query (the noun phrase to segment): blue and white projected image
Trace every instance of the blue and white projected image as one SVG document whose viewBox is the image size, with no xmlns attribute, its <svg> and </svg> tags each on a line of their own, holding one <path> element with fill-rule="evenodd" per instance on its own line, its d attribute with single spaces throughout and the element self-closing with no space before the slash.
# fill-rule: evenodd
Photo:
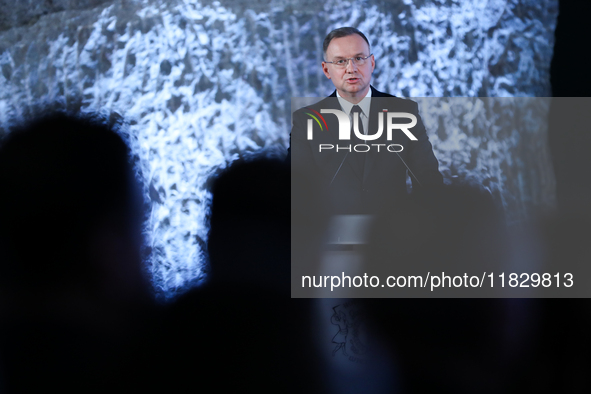
<svg viewBox="0 0 591 394">
<path fill-rule="evenodd" d="M 378 89 L 401 97 L 550 97 L 549 72 L 558 7 L 557 0 L 353 1 L 304 2 L 302 7 L 288 0 L 250 6 L 238 1 L 156 0 L 104 1 L 94 9 L 65 9 L 0 32 L 0 128 L 7 130 L 16 122 L 38 114 L 48 107 L 101 113 L 123 122 L 123 129 L 135 155 L 147 198 L 152 202 L 146 233 L 152 251 L 149 264 L 156 293 L 168 299 L 205 279 L 208 204 L 210 200 L 207 180 L 238 158 L 261 151 L 274 156 L 284 156 L 289 143 L 291 97 L 326 97 L 335 88 L 321 71 L 322 42 L 328 31 L 340 26 L 354 26 L 367 34 L 376 63 L 372 84 Z M 487 136 L 462 137 L 452 133 L 429 134 L 447 182 L 468 181 L 486 185 L 506 209 L 509 220 L 519 220 L 530 206 L 548 207 L 553 204 L 552 174 L 548 162 L 545 129 L 537 135 L 508 135 L 487 145 Z M 550 180 L 541 186 L 528 169 L 535 168 Z M 500 176 L 510 168 L 520 175 L 504 179 Z"/>
</svg>

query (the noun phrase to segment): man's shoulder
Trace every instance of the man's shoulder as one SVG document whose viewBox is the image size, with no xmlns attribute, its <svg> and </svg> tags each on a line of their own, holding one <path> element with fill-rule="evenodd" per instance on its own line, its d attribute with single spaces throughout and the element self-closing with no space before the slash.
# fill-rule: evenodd
<svg viewBox="0 0 591 394">
<path fill-rule="evenodd" d="M 387 99 L 388 106 L 391 108 L 395 108 L 399 110 L 407 110 L 412 111 L 417 110 L 418 106 L 416 102 L 409 99 L 397 97 L 391 94 L 379 91 L 372 86 L 371 85 L 372 93 L 372 98 Z M 326 109 L 331 108 L 340 109 L 340 105 L 335 90 L 331 95 L 308 105 L 304 105 L 294 112 L 294 114 L 302 114 L 307 112 L 311 109 L 318 111 L 323 108 Z"/>
<path fill-rule="evenodd" d="M 304 105 L 295 111 L 294 110 L 294 114 L 300 114 L 305 113 L 311 109 L 316 111 L 320 111 L 320 109 L 336 108 L 340 108 L 338 102 L 337 96 L 329 96 L 313 103 L 308 105 Z"/>
<path fill-rule="evenodd" d="M 378 90 L 372 87 L 372 98 L 376 98 L 386 101 L 388 108 L 394 108 L 401 111 L 415 111 L 418 109 L 418 105 L 415 101 L 408 99 L 394 96 L 388 93 L 378 91 Z"/>
<path fill-rule="evenodd" d="M 397 98 L 397 97 L 388 93 L 382 92 L 371 86 L 372 94 L 372 98 L 375 97 L 384 97 L 393 98 Z"/>
</svg>

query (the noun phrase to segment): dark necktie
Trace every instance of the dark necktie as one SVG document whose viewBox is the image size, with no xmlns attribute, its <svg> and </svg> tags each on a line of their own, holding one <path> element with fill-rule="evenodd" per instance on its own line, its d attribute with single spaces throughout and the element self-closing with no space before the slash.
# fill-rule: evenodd
<svg viewBox="0 0 591 394">
<path fill-rule="evenodd" d="M 354 130 L 354 123 L 355 113 L 359 114 L 358 115 L 358 129 L 360 134 L 362 135 L 366 134 L 364 132 L 363 123 L 361 118 L 362 112 L 361 108 L 357 105 L 354 105 L 351 110 L 352 118 L 352 132 L 354 144 L 365 144 L 365 141 L 360 139 L 355 135 Z M 363 152 L 363 149 L 360 149 L 360 152 L 354 152 L 361 170 L 362 175 L 363 173 L 365 163 L 365 159 L 367 154 Z"/>
<path fill-rule="evenodd" d="M 361 118 L 362 113 L 363 113 L 361 109 L 358 105 L 354 105 L 351 110 L 351 114 L 358 113 L 358 120 L 359 118 L 358 126 L 360 127 L 358 127 L 360 134 L 364 135 L 365 133 L 364 134 L 363 124 Z M 352 117 L 354 120 L 354 115 Z"/>
</svg>

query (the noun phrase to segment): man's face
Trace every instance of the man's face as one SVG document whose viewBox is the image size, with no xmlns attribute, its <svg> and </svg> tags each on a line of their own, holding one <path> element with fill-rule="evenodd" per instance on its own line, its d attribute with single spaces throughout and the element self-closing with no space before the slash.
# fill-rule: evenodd
<svg viewBox="0 0 591 394">
<path fill-rule="evenodd" d="M 348 61 L 345 68 L 340 68 L 333 64 L 322 62 L 323 70 L 327 78 L 331 79 L 337 90 L 340 95 L 345 98 L 364 98 L 369 88 L 371 78 L 375 65 L 375 60 L 372 55 L 362 66 L 358 66 L 352 61 Z M 361 36 L 355 34 L 331 40 L 326 52 L 326 61 L 335 61 L 340 59 L 358 57 L 365 57 L 369 55 L 369 46 Z"/>
</svg>

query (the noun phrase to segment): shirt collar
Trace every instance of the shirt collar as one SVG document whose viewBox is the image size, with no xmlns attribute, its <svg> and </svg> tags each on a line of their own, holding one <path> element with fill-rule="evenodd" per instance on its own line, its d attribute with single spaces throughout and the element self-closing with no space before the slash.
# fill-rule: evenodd
<svg viewBox="0 0 591 394">
<path fill-rule="evenodd" d="M 372 90 L 370 86 L 366 95 L 358 104 L 362 111 L 365 116 L 369 116 L 369 111 L 371 102 Z M 349 115 L 354 104 L 341 97 L 337 89 L 336 93 L 339 103 L 346 114 Z"/>
</svg>

